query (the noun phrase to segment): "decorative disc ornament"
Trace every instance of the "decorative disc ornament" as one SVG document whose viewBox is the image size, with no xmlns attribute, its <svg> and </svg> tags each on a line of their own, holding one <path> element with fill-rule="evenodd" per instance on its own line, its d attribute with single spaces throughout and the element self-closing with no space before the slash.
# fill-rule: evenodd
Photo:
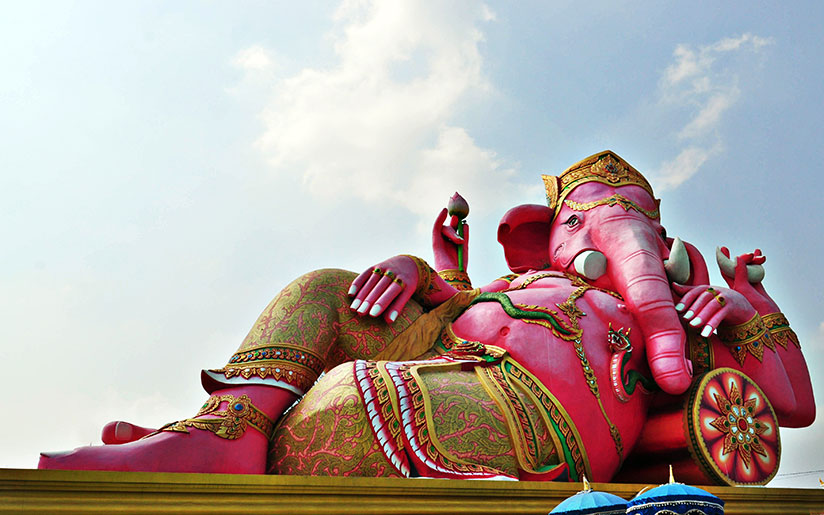
<svg viewBox="0 0 824 515">
<path fill-rule="evenodd" d="M 685 417 L 689 438 L 688 442 L 689 450 L 708 477 L 723 485 L 763 485 L 770 481 L 777 472 L 780 458 L 780 441 L 777 418 L 771 405 L 762 390 L 747 376 L 741 372 L 730 368 L 718 368 L 707 373 L 691 389 L 687 403 Z"/>
</svg>

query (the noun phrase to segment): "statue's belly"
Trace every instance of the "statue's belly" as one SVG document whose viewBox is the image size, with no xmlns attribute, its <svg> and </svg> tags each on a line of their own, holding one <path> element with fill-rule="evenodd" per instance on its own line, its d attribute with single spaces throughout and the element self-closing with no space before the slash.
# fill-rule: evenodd
<svg viewBox="0 0 824 515">
<path fill-rule="evenodd" d="M 572 288 L 540 288 L 507 292 L 514 305 L 528 310 L 540 305 L 564 327 L 576 329 L 572 334 L 564 334 L 555 325 L 511 316 L 499 302 L 482 302 L 473 305 L 452 323 L 452 329 L 458 337 L 501 347 L 539 379 L 565 408 L 580 431 L 588 453 L 600 457 L 591 461 L 593 468 L 606 475 L 614 472 L 630 450 L 639 434 L 648 403 L 648 396 L 638 389 L 628 400 L 619 398 L 614 391 L 614 373 L 611 368 L 614 353 L 608 342 L 610 327 L 628 335 L 635 351 L 628 368 L 646 370 L 641 332 L 623 309 L 620 300 L 601 292 L 589 291 L 574 302 L 575 310 L 558 308 L 569 299 Z M 610 426 L 614 427 L 621 436 L 616 441 Z"/>
</svg>

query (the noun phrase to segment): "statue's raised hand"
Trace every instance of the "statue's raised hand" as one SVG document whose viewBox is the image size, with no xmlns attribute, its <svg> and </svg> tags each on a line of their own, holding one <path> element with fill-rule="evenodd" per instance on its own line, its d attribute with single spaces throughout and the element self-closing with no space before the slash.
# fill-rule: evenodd
<svg viewBox="0 0 824 515">
<path fill-rule="evenodd" d="M 361 315 L 377 317 L 383 314 L 385 319 L 389 323 L 394 322 L 400 312 L 412 296 L 415 291 L 418 280 L 418 267 L 410 256 L 396 256 L 367 269 L 354 280 L 348 292 L 354 299 L 350 307 Z"/>
<path fill-rule="evenodd" d="M 729 286 L 736 291 L 741 293 L 760 314 L 766 314 L 780 311 L 779 307 L 767 293 L 763 286 L 762 282 L 765 275 L 763 264 L 767 259 L 758 248 L 753 253 L 746 253 L 739 256 L 734 260 L 730 258 L 730 252 L 725 246 L 716 249 L 716 257 L 722 276 Z"/>
<path fill-rule="evenodd" d="M 671 286 L 681 297 L 680 302 L 675 305 L 676 311 L 683 313 L 683 317 L 693 327 L 703 326 L 700 336 L 707 337 L 721 324 L 738 325 L 751 319 L 756 313 L 755 309 L 741 293 L 731 289 L 708 285 L 690 286 L 684 286 L 675 283 Z"/>
<path fill-rule="evenodd" d="M 469 227 L 464 220 L 470 210 L 465 200 L 456 192 L 450 199 L 448 206 L 441 211 L 435 221 L 432 233 L 432 244 L 435 261 L 434 261 L 436 271 L 459 269 L 466 272 L 468 263 L 468 249 Z M 449 217 L 449 223 L 445 225 L 447 217 Z"/>
</svg>

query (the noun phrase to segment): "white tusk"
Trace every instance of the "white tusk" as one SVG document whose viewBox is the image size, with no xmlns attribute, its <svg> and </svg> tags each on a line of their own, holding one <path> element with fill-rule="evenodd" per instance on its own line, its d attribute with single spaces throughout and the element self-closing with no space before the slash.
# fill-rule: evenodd
<svg viewBox="0 0 824 515">
<path fill-rule="evenodd" d="M 729 278 L 735 277 L 735 262 L 722 253 L 720 247 L 716 247 L 716 260 L 723 275 Z M 765 278 L 765 271 L 762 265 L 747 265 L 747 276 L 750 283 L 755 284 L 759 283 Z"/>
<path fill-rule="evenodd" d="M 672 243 L 670 251 L 669 259 L 664 260 L 664 266 L 666 270 L 668 278 L 673 282 L 680 284 L 685 284 L 689 279 L 691 270 L 689 258 L 685 246 L 680 238 L 676 237 Z"/>
<path fill-rule="evenodd" d="M 605 274 L 607 262 L 606 257 L 600 251 L 588 250 L 580 253 L 574 260 L 573 264 L 577 273 L 586 278 L 592 280 L 596 280 Z"/>
</svg>

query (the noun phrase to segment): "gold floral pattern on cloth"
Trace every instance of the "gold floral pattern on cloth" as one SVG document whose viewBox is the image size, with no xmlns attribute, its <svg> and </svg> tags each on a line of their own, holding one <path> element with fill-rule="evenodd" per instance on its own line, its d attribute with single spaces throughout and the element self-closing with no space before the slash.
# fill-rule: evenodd
<svg viewBox="0 0 824 515">
<path fill-rule="evenodd" d="M 327 269 L 305 274 L 291 283 L 278 294 L 263 311 L 238 349 L 225 367 L 214 371 L 228 378 L 237 377 L 249 378 L 254 376 L 284 381 L 304 391 L 314 383 L 320 373 L 346 361 L 373 358 L 381 352 L 424 311 L 418 303 L 410 300 L 393 324 L 387 324 L 381 319 L 359 316 L 349 308 L 351 301 L 346 292 L 357 274 L 343 270 Z"/>
<path fill-rule="evenodd" d="M 765 315 L 761 317 L 774 342 L 786 349 L 790 341 L 800 350 L 800 342 L 797 335 L 790 327 L 788 319 L 782 313 L 778 312 Z"/>
<path fill-rule="evenodd" d="M 508 358 L 502 362 L 509 378 L 537 401 L 535 405 L 539 406 L 548 426 L 552 428 L 551 432 L 559 458 L 569 466 L 571 481 L 579 481 L 585 475 L 592 475 L 588 459 L 579 433 L 571 418 L 558 400 L 544 387 L 540 381 L 512 359 Z"/>
<path fill-rule="evenodd" d="M 352 363 L 346 363 L 331 370 L 283 417 L 274 432 L 269 448 L 267 472 L 271 474 L 302 475 L 388 477 L 399 477 L 403 476 L 385 455 L 369 426 L 369 420 L 361 396 L 355 383 Z"/>
<path fill-rule="evenodd" d="M 743 365 L 745 361 L 747 354 L 753 355 L 758 361 L 762 361 L 765 347 L 775 351 L 775 346 L 765 325 L 757 312 L 751 319 L 744 323 L 732 326 L 719 326 L 717 330 L 719 338 L 730 350 L 733 356 L 739 364 Z"/>
<path fill-rule="evenodd" d="M 460 370 L 460 365 L 450 365 L 443 366 L 417 366 L 413 375 L 420 387 L 424 404 L 421 412 L 426 419 L 426 426 L 433 444 L 446 458 L 454 461 L 486 465 L 513 477 L 518 477 L 518 464 L 510 437 L 509 428 L 503 413 L 474 373 Z M 437 453 L 428 453 L 429 458 L 437 458 Z"/>
<path fill-rule="evenodd" d="M 442 445 L 437 436 L 432 417 L 432 404 L 428 400 L 428 393 L 421 390 L 421 381 L 417 376 L 414 366 L 422 364 L 413 362 L 385 362 L 386 368 L 392 378 L 398 400 L 400 411 L 398 415 L 403 427 L 404 443 L 407 453 L 419 474 L 426 477 L 453 478 L 472 478 L 481 479 L 512 478 L 513 476 L 488 465 L 458 458 Z M 423 366 L 437 366 L 436 360 L 442 364 L 446 362 L 448 366 L 454 366 L 454 362 L 445 358 L 436 358 Z"/>
<path fill-rule="evenodd" d="M 531 401 L 518 392 L 507 379 L 502 366 L 488 366 L 475 368 L 475 370 L 483 385 L 497 403 L 506 409 L 501 410 L 504 415 L 508 428 L 508 433 L 514 444 L 513 449 L 518 462 L 518 469 L 523 470 L 531 474 L 540 474 L 540 468 L 547 469 L 546 459 L 556 454 L 554 447 L 548 439 L 548 431 L 539 416 L 535 418 L 536 410 L 527 408 Z M 543 452 L 543 460 L 539 454 L 539 449 L 549 448 L 549 453 Z M 557 459 L 549 465 L 558 465 Z M 543 438 L 539 438 L 538 432 L 543 434 Z"/>
<path fill-rule="evenodd" d="M 551 480 L 579 477 L 577 469 L 584 470 L 584 465 L 576 467 L 573 458 L 567 462 L 568 448 L 563 443 L 566 436 L 554 429 L 547 409 L 521 380 L 510 380 L 510 371 L 502 363 L 515 364 L 509 357 L 492 362 L 455 358 L 446 355 L 425 361 L 379 363 L 389 374 L 393 383 L 390 388 L 396 393 L 399 407 L 397 415 L 402 427 L 403 446 L 418 472 L 423 476 L 447 478 L 486 478 L 507 477 Z M 584 458 L 579 451 L 580 439 L 566 414 L 556 400 L 544 397 L 557 415 L 563 412 L 561 424 L 571 436 L 577 459 L 583 464 Z M 547 393 L 537 380 L 525 379 L 543 395 Z M 566 450 L 563 455 L 558 452 L 559 447 Z"/>
</svg>

